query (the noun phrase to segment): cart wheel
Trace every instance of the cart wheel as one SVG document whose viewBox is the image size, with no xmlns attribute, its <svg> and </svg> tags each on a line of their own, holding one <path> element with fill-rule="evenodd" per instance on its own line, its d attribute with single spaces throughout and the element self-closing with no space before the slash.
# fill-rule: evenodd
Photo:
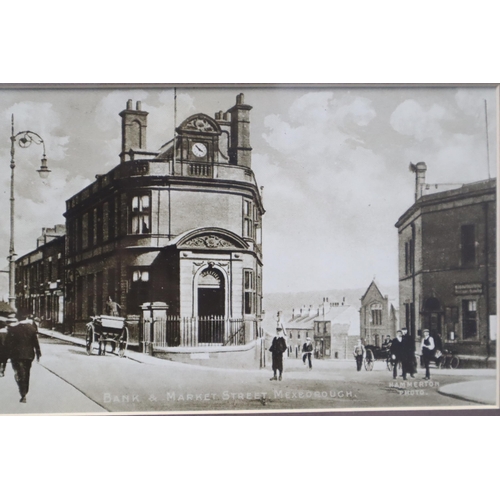
<svg viewBox="0 0 500 500">
<path fill-rule="evenodd" d="M 125 327 L 123 330 L 122 336 L 119 342 L 119 351 L 118 353 L 120 358 L 124 358 L 128 343 L 128 328 Z"/>
<path fill-rule="evenodd" d="M 453 370 L 454 369 L 458 368 L 459 364 L 459 358 L 455 356 L 454 355 L 451 359 L 450 366 Z"/>
<path fill-rule="evenodd" d="M 91 355 L 92 354 L 92 350 L 96 347 L 95 345 L 94 338 L 95 334 L 94 327 L 91 325 L 87 327 L 86 346 L 86 351 L 87 355 Z"/>
</svg>

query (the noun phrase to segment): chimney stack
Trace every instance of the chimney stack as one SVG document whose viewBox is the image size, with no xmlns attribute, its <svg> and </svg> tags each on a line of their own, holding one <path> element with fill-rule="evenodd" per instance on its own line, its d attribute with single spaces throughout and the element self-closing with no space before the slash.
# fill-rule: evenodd
<svg viewBox="0 0 500 500">
<path fill-rule="evenodd" d="M 236 98 L 236 104 L 228 111 L 231 115 L 231 136 L 229 148 L 229 162 L 232 164 L 251 168 L 251 153 L 252 149 L 250 145 L 250 124 L 249 113 L 252 107 L 244 104 L 244 94 L 240 93 Z"/>
<path fill-rule="evenodd" d="M 120 154 L 121 162 L 131 159 L 129 153 L 131 151 L 137 151 L 146 150 L 146 140 L 147 118 L 148 113 L 141 110 L 141 101 L 137 101 L 135 111 L 133 108 L 133 103 L 132 99 L 128 99 L 126 109 L 119 114 L 122 118 L 122 150 Z"/>
<path fill-rule="evenodd" d="M 415 179 L 415 202 L 423 195 L 423 190 L 425 186 L 425 179 L 427 167 L 425 162 L 419 162 L 415 165 L 410 162 L 410 170 L 416 174 Z"/>
</svg>

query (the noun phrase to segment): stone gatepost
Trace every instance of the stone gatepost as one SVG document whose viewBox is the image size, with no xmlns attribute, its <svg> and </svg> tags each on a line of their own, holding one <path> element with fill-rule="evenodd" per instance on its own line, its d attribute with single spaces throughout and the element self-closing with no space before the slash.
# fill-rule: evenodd
<svg viewBox="0 0 500 500">
<path fill-rule="evenodd" d="M 142 335 L 142 352 L 146 352 L 153 356 L 154 345 L 158 338 L 158 334 L 161 329 L 161 321 L 166 322 L 167 317 L 168 305 L 163 302 L 147 302 L 140 305 L 142 319 L 141 323 L 143 328 Z"/>
</svg>

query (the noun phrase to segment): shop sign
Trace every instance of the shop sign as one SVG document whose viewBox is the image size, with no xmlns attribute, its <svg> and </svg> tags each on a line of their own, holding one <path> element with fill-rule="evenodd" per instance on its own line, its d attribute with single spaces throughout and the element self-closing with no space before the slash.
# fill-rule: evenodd
<svg viewBox="0 0 500 500">
<path fill-rule="evenodd" d="M 483 293 L 483 287 L 482 283 L 469 283 L 465 284 L 455 284 L 455 294 L 458 295 L 481 294 Z"/>
</svg>

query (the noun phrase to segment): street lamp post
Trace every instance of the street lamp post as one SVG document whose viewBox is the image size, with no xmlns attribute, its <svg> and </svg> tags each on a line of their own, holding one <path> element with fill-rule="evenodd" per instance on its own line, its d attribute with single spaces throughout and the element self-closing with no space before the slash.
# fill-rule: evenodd
<svg viewBox="0 0 500 500">
<path fill-rule="evenodd" d="M 42 138 L 37 134 L 29 130 L 20 132 L 16 134 L 14 132 L 14 115 L 12 115 L 11 126 L 11 160 L 10 164 L 11 172 L 10 201 L 10 232 L 9 267 L 9 305 L 15 311 L 17 310 L 15 303 L 15 258 L 16 256 L 14 243 L 15 239 L 15 205 L 14 186 L 15 158 L 15 145 L 17 140 L 20 147 L 25 148 L 29 147 L 33 143 L 39 145 L 41 144 L 43 148 L 43 154 L 41 162 L 41 167 L 37 171 L 42 179 L 47 178 L 50 172 L 47 166 L 45 144 Z"/>
</svg>

